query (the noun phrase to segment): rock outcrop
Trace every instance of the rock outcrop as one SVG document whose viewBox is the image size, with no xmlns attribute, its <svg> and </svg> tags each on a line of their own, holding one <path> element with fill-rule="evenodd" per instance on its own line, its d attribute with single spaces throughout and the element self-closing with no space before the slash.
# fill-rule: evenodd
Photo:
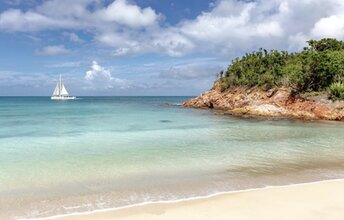
<svg viewBox="0 0 344 220">
<path fill-rule="evenodd" d="M 251 88 L 249 89 L 241 87 L 232 88 L 222 92 L 219 81 L 217 81 L 212 89 L 195 98 L 183 103 L 183 107 L 208 108 L 212 108 L 225 111 L 231 114 L 238 115 L 251 115 L 273 117 L 286 117 L 297 118 L 307 120 L 331 120 L 344 121 L 344 101 L 332 101 L 325 98 L 305 98 L 297 96 L 293 96 L 291 89 L 285 88 L 277 88 L 266 91 L 259 88 Z"/>
</svg>

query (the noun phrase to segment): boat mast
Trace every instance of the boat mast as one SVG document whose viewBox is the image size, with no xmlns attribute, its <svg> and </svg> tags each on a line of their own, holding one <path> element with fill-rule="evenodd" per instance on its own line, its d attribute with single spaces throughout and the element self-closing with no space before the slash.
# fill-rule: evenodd
<svg viewBox="0 0 344 220">
<path fill-rule="evenodd" d="M 62 86 L 62 78 L 60 73 L 59 84 L 59 96 L 61 96 Z"/>
</svg>

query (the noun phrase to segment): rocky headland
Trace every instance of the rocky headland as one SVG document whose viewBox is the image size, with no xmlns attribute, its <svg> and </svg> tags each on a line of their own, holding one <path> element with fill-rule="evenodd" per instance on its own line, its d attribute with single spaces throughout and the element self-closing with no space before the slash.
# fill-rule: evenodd
<svg viewBox="0 0 344 220">
<path fill-rule="evenodd" d="M 249 88 L 241 86 L 233 87 L 223 91 L 221 89 L 221 83 L 219 79 L 214 84 L 213 88 L 199 96 L 183 103 L 183 107 L 208 108 L 222 110 L 227 113 L 235 115 L 247 115 L 273 117 L 281 117 L 296 118 L 306 120 L 327 120 L 344 121 L 344 101 L 334 101 L 330 100 L 325 96 L 320 95 L 307 97 L 307 98 L 301 95 L 294 95 L 291 89 L 282 87 L 266 90 L 256 87 Z"/>
</svg>

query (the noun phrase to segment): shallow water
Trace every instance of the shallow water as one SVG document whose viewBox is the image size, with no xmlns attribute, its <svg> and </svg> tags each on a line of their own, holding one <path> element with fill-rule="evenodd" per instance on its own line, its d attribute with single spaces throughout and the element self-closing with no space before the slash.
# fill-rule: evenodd
<svg viewBox="0 0 344 220">
<path fill-rule="evenodd" d="M 0 219 L 9 219 L 50 216 L 60 214 L 123 206 L 152 201 L 171 200 L 207 195 L 218 192 L 304 182 L 344 177 L 344 123 L 336 122 L 305 122 L 293 120 L 257 120 L 218 115 L 209 110 L 185 108 L 165 103 L 181 103 L 190 97 L 84 97 L 78 100 L 61 102 L 53 101 L 46 97 L 1 97 L 0 102 Z"/>
</svg>

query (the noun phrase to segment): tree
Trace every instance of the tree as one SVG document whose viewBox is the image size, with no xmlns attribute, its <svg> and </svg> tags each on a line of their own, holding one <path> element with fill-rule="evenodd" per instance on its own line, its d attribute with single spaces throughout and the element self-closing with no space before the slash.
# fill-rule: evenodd
<svg viewBox="0 0 344 220">
<path fill-rule="evenodd" d="M 232 86 L 244 86 L 249 87 L 256 86 L 267 89 L 280 86 L 289 86 L 298 92 L 317 91 L 328 91 L 330 86 L 335 82 L 339 82 L 344 83 L 344 43 L 335 39 L 327 38 L 318 41 L 314 40 L 308 41 L 309 46 L 305 48 L 302 52 L 296 53 L 289 53 L 286 51 L 260 49 L 251 53 L 246 53 L 243 57 L 234 59 L 225 72 L 220 72 L 222 91 Z"/>
</svg>

